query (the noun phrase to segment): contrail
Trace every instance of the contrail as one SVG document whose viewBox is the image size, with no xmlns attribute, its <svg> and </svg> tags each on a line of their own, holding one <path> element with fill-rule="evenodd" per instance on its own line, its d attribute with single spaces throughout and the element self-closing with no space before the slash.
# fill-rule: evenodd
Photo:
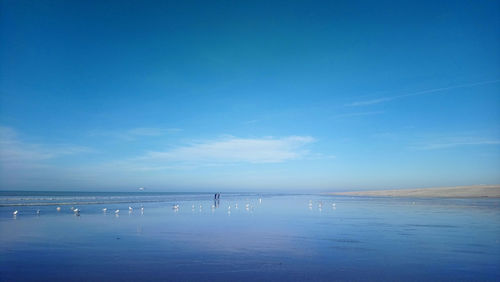
<svg viewBox="0 0 500 282">
<path fill-rule="evenodd" d="M 355 102 L 344 105 L 346 106 L 362 106 L 376 104 L 390 101 L 402 98 L 422 95 L 430 93 L 440 92 L 454 89 L 471 87 L 489 84 L 492 84 L 500 82 L 500 78 L 496 80 L 492 80 L 458 85 L 446 87 L 430 89 L 411 93 L 394 96 L 387 97 L 383 97 L 375 99 Z"/>
</svg>

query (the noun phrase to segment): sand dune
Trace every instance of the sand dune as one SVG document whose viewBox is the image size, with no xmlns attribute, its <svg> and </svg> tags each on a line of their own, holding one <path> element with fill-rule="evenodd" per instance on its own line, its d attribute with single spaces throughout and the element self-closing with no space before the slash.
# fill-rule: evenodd
<svg viewBox="0 0 500 282">
<path fill-rule="evenodd" d="M 365 196 L 407 197 L 437 197 L 460 198 L 474 198 L 481 197 L 500 198 L 500 185 L 476 185 L 474 186 L 465 186 L 447 187 L 429 188 L 409 189 L 387 190 L 366 191 L 344 192 L 327 193 L 333 195 Z"/>
</svg>

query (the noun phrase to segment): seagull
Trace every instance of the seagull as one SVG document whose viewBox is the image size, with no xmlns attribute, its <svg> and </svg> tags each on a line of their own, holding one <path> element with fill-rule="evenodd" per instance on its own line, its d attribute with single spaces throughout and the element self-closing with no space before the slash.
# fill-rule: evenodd
<svg viewBox="0 0 500 282">
<path fill-rule="evenodd" d="M 37 213 L 38 216 L 40 213 L 40 209 L 38 209 L 36 213 Z"/>
<path fill-rule="evenodd" d="M 332 203 L 332 207 L 336 207 L 336 204 L 334 203 Z"/>
<path fill-rule="evenodd" d="M 55 209 L 59 212 L 61 209 L 61 207 L 58 207 Z"/>
<path fill-rule="evenodd" d="M 177 210 L 178 208 L 179 210 L 179 205 L 177 204 L 173 206 L 173 209 Z"/>
<path fill-rule="evenodd" d="M 105 212 L 107 211 L 107 208 L 103 208 L 102 211 Z"/>
<path fill-rule="evenodd" d="M 80 214 L 80 210 L 77 208 L 76 208 L 72 211 L 74 211 L 75 215 L 79 216 Z"/>
<path fill-rule="evenodd" d="M 13 213 L 13 215 L 17 215 L 18 214 L 18 210 L 15 210 Z"/>
<path fill-rule="evenodd" d="M 192 206 L 192 209 L 196 208 L 195 207 L 194 203 Z"/>
<path fill-rule="evenodd" d="M 237 210 L 238 208 L 238 204 L 236 202 L 235 207 Z"/>
<path fill-rule="evenodd" d="M 228 206 L 228 210 L 230 211 L 231 210 L 231 206 Z"/>
<path fill-rule="evenodd" d="M 115 214 L 119 214 L 120 210 L 118 208 L 116 211 L 115 209 Z"/>
<path fill-rule="evenodd" d="M 132 211 L 133 209 L 130 205 L 129 207 L 129 211 Z"/>
<path fill-rule="evenodd" d="M 141 211 L 144 211 L 144 207 L 141 207 Z"/>
<path fill-rule="evenodd" d="M 259 198 L 259 204 L 263 203 L 262 202 L 262 198 Z"/>
</svg>

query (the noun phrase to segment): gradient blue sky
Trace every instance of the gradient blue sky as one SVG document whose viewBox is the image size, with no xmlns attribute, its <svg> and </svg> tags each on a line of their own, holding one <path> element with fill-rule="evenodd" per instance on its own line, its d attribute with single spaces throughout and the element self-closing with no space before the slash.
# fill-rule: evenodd
<svg viewBox="0 0 500 282">
<path fill-rule="evenodd" d="M 36 1 L 2 0 L 0 10 L 0 189 L 53 190 L 132 191 L 142 186 L 151 191 L 273 190 L 290 191 L 316 191 L 419 187 L 500 183 L 500 1 L 492 1 L 105 1 Z"/>
</svg>

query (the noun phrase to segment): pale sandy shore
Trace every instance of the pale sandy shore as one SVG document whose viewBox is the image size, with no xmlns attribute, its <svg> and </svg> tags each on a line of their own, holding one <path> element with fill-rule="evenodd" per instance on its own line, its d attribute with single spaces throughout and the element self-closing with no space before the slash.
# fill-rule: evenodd
<svg viewBox="0 0 500 282">
<path fill-rule="evenodd" d="M 409 189 L 387 190 L 366 191 L 344 192 L 333 192 L 327 194 L 334 195 L 363 196 L 397 197 L 414 197 L 459 198 L 477 198 L 481 197 L 496 198 L 500 198 L 500 185 L 477 185 L 473 186 L 465 186 L 447 187 L 429 188 Z"/>
</svg>

